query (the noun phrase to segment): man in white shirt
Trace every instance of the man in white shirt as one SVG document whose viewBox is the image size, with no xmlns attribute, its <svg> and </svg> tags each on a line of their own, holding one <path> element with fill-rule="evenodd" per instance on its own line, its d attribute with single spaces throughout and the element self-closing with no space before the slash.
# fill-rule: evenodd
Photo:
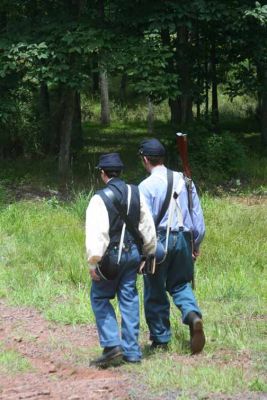
<svg viewBox="0 0 267 400">
<path fill-rule="evenodd" d="M 97 192 L 90 201 L 86 213 L 86 251 L 92 280 L 91 293 L 91 303 L 95 316 L 100 342 L 103 352 L 100 357 L 92 361 L 91 365 L 103 367 L 112 364 L 114 360 L 119 361 L 123 358 L 127 362 L 141 362 L 141 351 L 138 343 L 139 329 L 139 301 L 136 286 L 137 273 L 141 258 L 141 253 L 145 255 L 154 254 L 156 247 L 156 235 L 154 222 L 144 199 L 135 185 L 128 185 L 119 177 L 123 168 L 123 164 L 118 153 L 111 153 L 100 156 L 98 168 L 101 172 L 101 177 L 107 187 Z M 135 231 L 139 231 L 142 247 L 130 232 L 127 225 L 125 229 L 123 220 L 115 204 L 108 195 L 111 191 L 128 217 Z M 113 306 L 109 301 L 117 296 L 121 315 L 121 336 Z"/>
</svg>

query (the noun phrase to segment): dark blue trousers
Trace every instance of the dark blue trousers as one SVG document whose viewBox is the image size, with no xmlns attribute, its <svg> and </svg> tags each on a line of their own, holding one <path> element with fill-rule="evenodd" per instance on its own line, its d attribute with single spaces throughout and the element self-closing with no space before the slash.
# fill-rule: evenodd
<svg viewBox="0 0 267 400">
<path fill-rule="evenodd" d="M 137 272 L 140 261 L 140 255 L 135 245 L 132 245 L 130 250 L 122 252 L 121 261 L 121 271 L 117 279 L 106 281 L 92 281 L 91 294 L 91 303 L 93 311 L 95 315 L 99 338 L 101 347 L 121 346 L 123 350 L 124 356 L 138 360 L 142 357 L 138 342 L 139 332 L 139 300 L 136 285 Z M 121 336 L 115 312 L 110 300 L 115 298 L 117 296 L 121 317 Z"/>
<path fill-rule="evenodd" d="M 182 313 L 182 321 L 186 324 L 186 318 L 189 312 L 194 311 L 201 317 L 201 312 L 198 306 L 192 290 L 190 282 L 192 278 L 193 270 L 193 265 L 191 245 L 189 232 L 174 232 L 169 235 L 168 253 L 164 262 L 156 267 L 156 271 L 154 275 L 148 275 L 144 276 L 144 302 L 146 319 L 150 332 L 150 339 L 160 343 L 167 343 L 171 338 L 170 315 L 170 304 L 167 291 L 171 297 L 174 303 Z M 166 237 L 166 233 L 164 232 L 159 234 L 161 242 L 165 245 Z"/>
</svg>

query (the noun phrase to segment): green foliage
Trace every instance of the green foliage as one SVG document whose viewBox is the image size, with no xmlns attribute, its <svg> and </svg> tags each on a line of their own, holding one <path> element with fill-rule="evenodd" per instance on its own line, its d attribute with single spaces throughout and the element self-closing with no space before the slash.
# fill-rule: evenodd
<svg viewBox="0 0 267 400">
<path fill-rule="evenodd" d="M 3 155 L 7 155 L 18 156 L 22 154 L 25 156 L 41 153 L 41 146 L 43 139 L 41 136 L 40 127 L 40 121 L 38 118 L 37 106 L 35 93 L 26 88 L 21 87 L 17 90 L 12 92 L 8 98 L 4 98 L 2 105 L 0 105 L 0 129 L 1 131 L 0 144 L 2 148 Z"/>
<path fill-rule="evenodd" d="M 0 182 L 0 211 L 1 209 L 5 204 L 6 202 L 7 195 L 5 187 L 1 184 L 1 180 Z"/>
<path fill-rule="evenodd" d="M 159 102 L 166 98 L 174 98 L 180 93 L 177 75 L 171 73 L 166 70 L 168 62 L 172 55 L 167 47 L 162 46 L 160 35 L 154 32 L 145 34 L 144 39 L 142 44 L 138 43 L 138 48 L 134 42 L 133 47 L 128 50 L 133 53 L 133 56 L 126 60 L 131 63 L 127 68 L 127 73 L 135 83 L 135 91 L 148 97 L 155 102 Z"/>
<path fill-rule="evenodd" d="M 219 2 L 194 0 L 186 3 L 171 1 L 165 4 L 158 0 L 145 4 L 135 1 L 126 3 L 114 1 L 104 5 L 101 13 L 95 2 L 37 2 L 30 0 L 26 2 L 3 2 L 0 7 L 1 46 L 0 59 L 0 87 L 1 91 L 0 114 L 1 143 L 4 155 L 57 153 L 59 149 L 59 127 L 62 120 L 62 94 L 71 88 L 91 96 L 92 74 L 99 72 L 99 64 L 104 65 L 113 81 L 117 80 L 117 86 L 121 75 L 127 76 L 128 85 L 141 104 L 149 98 L 156 104 L 162 101 L 177 100 L 177 120 L 183 121 L 183 107 L 184 101 L 203 103 L 206 97 L 206 89 L 211 87 L 211 47 L 215 45 L 217 83 L 223 82 L 225 91 L 233 98 L 240 94 L 248 93 L 255 98 L 264 92 L 263 78 L 266 65 L 266 43 L 260 39 L 266 35 L 266 5 L 237 0 Z M 133 120 L 133 114 L 128 104 L 123 108 L 117 107 L 118 96 L 112 102 L 112 116 L 123 122 Z M 40 113 L 39 92 L 41 85 L 47 86 L 47 115 Z M 99 118 L 100 104 L 97 109 L 86 111 L 86 121 L 90 116 Z M 145 120 L 144 110 L 138 106 L 138 121 Z M 219 147 L 224 147 L 216 142 L 214 152 L 220 153 Z M 170 119 L 169 109 L 165 114 L 164 121 Z"/>
<path fill-rule="evenodd" d="M 86 209 L 91 198 L 95 190 L 91 189 L 88 193 L 84 192 L 78 192 L 74 194 L 74 197 L 70 204 L 67 208 L 72 213 L 78 217 L 83 223 L 85 219 Z"/>
<path fill-rule="evenodd" d="M 192 126 L 183 131 L 188 132 L 189 152 L 190 162 L 195 182 L 205 180 L 205 188 L 211 187 L 215 184 L 220 184 L 229 181 L 234 178 L 244 178 L 246 173 L 246 166 L 248 159 L 246 148 L 238 138 L 229 132 L 224 132 L 220 135 L 212 133 L 212 130 L 208 130 L 204 125 Z M 172 139 L 166 141 L 170 158 L 169 163 L 175 168 L 177 168 L 177 152 Z M 181 164 L 178 169 L 182 169 Z"/>
<path fill-rule="evenodd" d="M 227 179 L 235 177 L 240 175 L 240 171 L 244 171 L 245 161 L 245 152 L 243 146 L 232 136 L 228 133 L 226 133 L 221 136 L 216 135 L 212 135 L 209 137 L 203 139 L 202 144 L 202 150 L 199 151 L 199 156 L 202 162 L 198 164 L 202 169 L 206 168 L 206 171 L 216 171 L 220 175 L 222 179 Z"/>
<path fill-rule="evenodd" d="M 250 390 L 254 392 L 267 392 L 267 383 L 263 382 L 264 381 L 256 377 L 256 379 L 252 381 L 249 385 Z"/>
</svg>

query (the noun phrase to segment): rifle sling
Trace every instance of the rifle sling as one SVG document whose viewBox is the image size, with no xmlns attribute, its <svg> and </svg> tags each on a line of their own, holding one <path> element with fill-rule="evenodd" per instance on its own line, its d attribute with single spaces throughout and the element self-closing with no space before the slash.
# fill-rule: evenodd
<svg viewBox="0 0 267 400">
<path fill-rule="evenodd" d="M 133 237 L 136 244 L 139 250 L 140 254 L 142 253 L 143 241 L 143 240 L 140 233 L 136 227 L 135 227 L 127 214 L 120 203 L 116 196 L 114 192 L 110 187 L 106 187 L 102 192 L 109 200 L 114 206 L 122 219 L 125 222 L 127 230 L 130 232 Z"/>
<path fill-rule="evenodd" d="M 167 169 L 167 189 L 166 194 L 161 210 L 156 219 L 155 223 L 156 229 L 164 216 L 169 206 L 171 198 L 173 185 L 173 173 L 171 170 Z"/>
<path fill-rule="evenodd" d="M 192 189 L 192 179 L 187 177 L 188 176 L 184 175 L 184 178 L 186 186 L 187 191 L 188 203 L 188 207 L 191 218 L 192 218 L 193 206 Z"/>
</svg>

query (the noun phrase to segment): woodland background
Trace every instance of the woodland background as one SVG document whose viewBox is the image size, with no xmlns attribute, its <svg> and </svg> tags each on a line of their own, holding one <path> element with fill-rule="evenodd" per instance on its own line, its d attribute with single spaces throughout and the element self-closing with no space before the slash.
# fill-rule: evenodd
<svg viewBox="0 0 267 400">
<path fill-rule="evenodd" d="M 136 152 L 140 141 L 148 137 L 158 137 L 168 149 L 167 166 L 181 169 L 175 143 L 175 132 L 181 131 L 188 134 L 190 163 L 204 212 L 207 232 L 196 267 L 196 295 L 203 312 L 207 342 L 204 352 L 196 358 L 189 355 L 187 327 L 182 325 L 176 309 L 171 309 L 172 339 L 169 352 L 149 354 L 148 333 L 143 311 L 142 278 L 138 278 L 141 318 L 141 344 L 144 357 L 141 366 L 122 366 L 116 371 L 123 376 L 130 374 L 133 383 L 129 391 L 129 399 L 230 399 L 255 400 L 266 398 L 266 297 L 267 155 L 267 6 L 264 1 L 234 0 L 193 0 L 189 1 L 111 0 L 1 0 L 0 5 L 0 290 L 1 306 L 15 306 L 19 316 L 20 306 L 33 307 L 41 312 L 45 318 L 59 325 L 71 324 L 81 336 L 84 329 L 93 329 L 94 323 L 89 296 L 91 283 L 85 258 L 84 233 L 85 210 L 93 193 L 100 185 L 98 173 L 94 169 L 100 153 L 119 151 L 125 165 L 124 178 L 133 183 L 140 183 L 145 173 Z M 10 376 L 28 381 L 28 374 L 34 374 L 31 357 L 21 351 L 25 343 L 30 348 L 34 343 L 49 353 L 66 357 L 67 366 L 88 369 L 88 360 L 100 353 L 97 345 L 83 346 L 54 337 L 51 329 L 47 334 L 49 345 L 43 343 L 17 321 L 15 336 L 22 338 L 21 347 L 9 349 L 14 337 L 2 334 L 7 327 L 0 314 L 0 397 Z M 57 380 L 64 389 L 64 384 L 58 374 Z"/>
</svg>

